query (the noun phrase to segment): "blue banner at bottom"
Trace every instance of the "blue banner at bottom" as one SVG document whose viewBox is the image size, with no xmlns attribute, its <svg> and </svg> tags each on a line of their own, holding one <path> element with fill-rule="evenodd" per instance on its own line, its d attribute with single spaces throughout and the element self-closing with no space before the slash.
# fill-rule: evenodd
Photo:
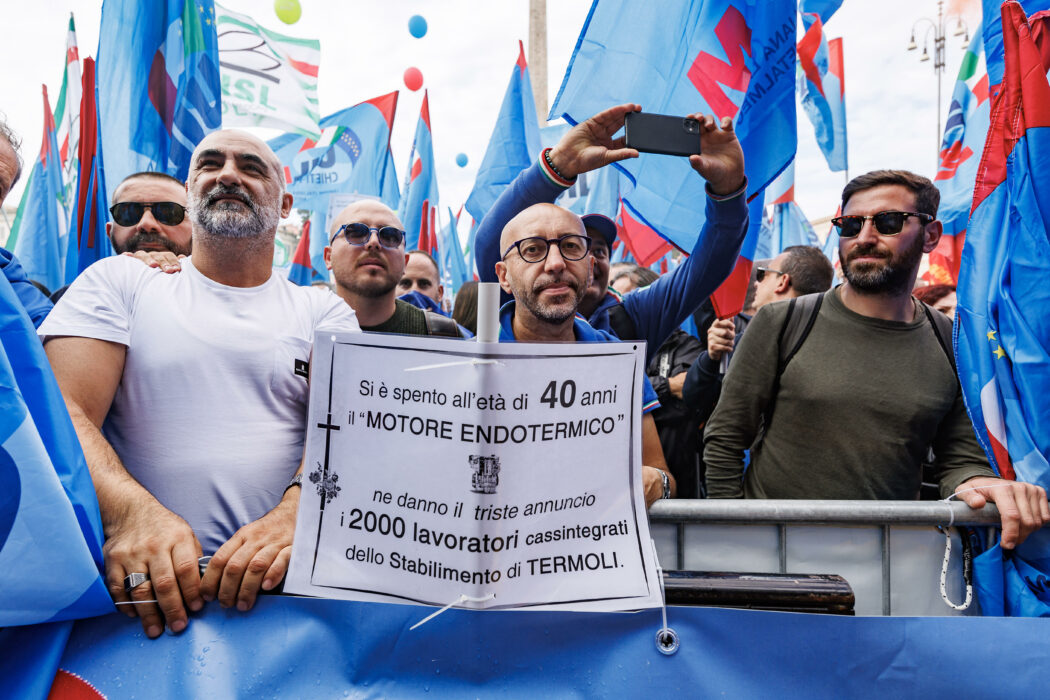
<svg viewBox="0 0 1050 700">
<path fill-rule="evenodd" d="M 660 654 L 655 643 L 661 611 L 624 614 L 448 611 L 411 632 L 408 628 L 431 612 L 430 608 L 264 596 L 249 614 L 223 610 L 213 603 L 195 617 L 184 634 L 146 640 L 137 621 L 116 614 L 77 622 L 60 665 L 63 678 L 52 697 L 156 698 L 489 696 L 512 697 L 660 697 L 995 697 L 1024 696 L 1050 683 L 1050 664 L 1044 663 L 1050 628 L 1043 620 L 998 618 L 860 618 L 704 608 L 668 608 L 668 622 L 680 635 L 681 647 L 672 657 Z M 86 695 L 63 694 L 74 689 Z"/>
</svg>

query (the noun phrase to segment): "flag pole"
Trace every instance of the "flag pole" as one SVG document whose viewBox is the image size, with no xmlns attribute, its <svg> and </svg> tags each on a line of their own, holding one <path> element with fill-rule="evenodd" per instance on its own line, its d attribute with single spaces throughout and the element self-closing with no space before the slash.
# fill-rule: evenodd
<svg viewBox="0 0 1050 700">
<path fill-rule="evenodd" d="M 548 103 L 547 72 L 547 32 L 546 21 L 547 15 L 546 0 L 529 0 L 529 43 L 528 58 L 533 94 L 539 122 L 542 126 L 547 123 Z"/>
</svg>

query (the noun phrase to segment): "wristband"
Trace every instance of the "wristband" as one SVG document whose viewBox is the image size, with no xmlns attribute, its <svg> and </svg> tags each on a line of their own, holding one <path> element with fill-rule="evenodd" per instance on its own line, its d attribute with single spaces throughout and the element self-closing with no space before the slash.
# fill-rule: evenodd
<svg viewBox="0 0 1050 700">
<path fill-rule="evenodd" d="M 554 165 L 550 156 L 551 148 L 545 148 L 542 153 L 541 164 L 543 173 L 556 185 L 565 188 L 571 187 L 575 181 L 575 178 L 569 178 L 562 174 Z"/>
<path fill-rule="evenodd" d="M 662 499 L 671 499 L 670 481 L 668 475 L 664 470 L 660 470 L 660 474 L 662 479 L 663 485 L 663 492 Z"/>
<path fill-rule="evenodd" d="M 285 493 L 291 488 L 298 485 L 301 489 L 303 475 L 301 471 L 294 476 L 285 488 L 283 493 Z"/>
</svg>

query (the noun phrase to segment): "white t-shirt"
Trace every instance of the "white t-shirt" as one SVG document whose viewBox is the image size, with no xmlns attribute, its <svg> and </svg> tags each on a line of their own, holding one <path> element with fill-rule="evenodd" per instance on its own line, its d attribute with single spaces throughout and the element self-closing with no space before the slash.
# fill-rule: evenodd
<svg viewBox="0 0 1050 700">
<path fill-rule="evenodd" d="M 277 504 L 302 459 L 308 392 L 305 371 L 315 330 L 360 330 L 354 312 L 342 299 L 326 290 L 296 286 L 275 275 L 257 288 L 225 287 L 201 274 L 187 257 L 180 273 L 166 274 L 127 256 L 115 256 L 94 263 L 78 277 L 38 330 L 41 337 L 74 336 L 106 340 L 127 346 L 124 372 L 102 431 L 131 475 L 166 507 L 189 522 L 207 555 L 215 552 L 240 527 L 261 517 Z"/>
</svg>

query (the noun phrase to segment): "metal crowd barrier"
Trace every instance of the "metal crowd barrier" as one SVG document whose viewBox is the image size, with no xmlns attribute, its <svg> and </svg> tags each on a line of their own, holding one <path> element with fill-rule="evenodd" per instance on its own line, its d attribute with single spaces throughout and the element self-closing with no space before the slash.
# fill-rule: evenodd
<svg viewBox="0 0 1050 700">
<path fill-rule="evenodd" d="M 946 536 L 936 529 L 963 526 L 995 528 L 1000 518 L 994 504 L 975 511 L 962 502 L 874 501 L 734 500 L 728 499 L 690 500 L 657 501 L 648 512 L 661 566 L 666 570 L 748 571 L 784 574 L 803 571 L 809 574 L 842 574 L 857 594 L 857 614 L 959 615 L 940 600 L 939 581 Z M 954 544 L 948 578 L 950 596 L 958 603 L 965 595 L 961 561 L 962 543 L 956 531 L 949 530 Z M 975 605 L 964 614 L 979 614 Z M 842 570 L 835 570 L 840 559 Z"/>
</svg>

